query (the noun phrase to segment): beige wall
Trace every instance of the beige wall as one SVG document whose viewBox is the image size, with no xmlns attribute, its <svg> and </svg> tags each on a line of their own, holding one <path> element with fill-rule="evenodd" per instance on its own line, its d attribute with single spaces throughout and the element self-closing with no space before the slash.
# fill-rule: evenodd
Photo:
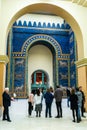
<svg viewBox="0 0 87 130">
<path fill-rule="evenodd" d="M 82 88 L 84 92 L 85 96 L 85 101 L 86 99 L 85 104 L 85 108 L 87 112 L 87 66 L 81 66 L 83 67 L 79 67 L 78 70 L 78 86 L 82 86 Z"/>
<path fill-rule="evenodd" d="M 84 67 L 79 67 L 78 70 L 78 80 L 79 78 L 78 82 L 78 86 L 83 86 L 83 89 L 86 90 L 87 88 L 86 87 L 87 83 L 86 80 L 87 82 L 86 75 L 86 66 L 82 66 Z M 85 86 L 85 87 L 84 88 L 84 86 Z"/>
<path fill-rule="evenodd" d="M 84 92 L 86 100 L 85 104 L 86 112 L 87 110 L 87 58 L 85 58 L 76 62 L 77 67 L 78 79 L 78 86 L 82 86 L 82 88 Z"/>
<path fill-rule="evenodd" d="M 49 85 L 53 86 L 53 60 L 51 51 L 46 47 L 42 45 L 37 45 L 33 47 L 29 50 L 28 66 L 28 78 L 29 84 L 28 82 L 29 87 L 28 87 L 30 91 L 31 87 L 30 89 L 31 83 L 30 85 L 31 81 L 31 76 L 33 72 L 39 69 L 40 70 L 41 70 L 45 71 L 48 75 L 49 77 L 50 75 L 49 81 Z"/>
<path fill-rule="evenodd" d="M 83 90 L 85 93 L 86 95 L 87 93 L 87 75 L 86 71 L 87 67 L 85 66 L 81 66 L 83 67 L 79 67 L 78 70 L 78 86 L 82 86 Z"/>
<path fill-rule="evenodd" d="M 78 49 L 78 55 L 79 59 L 86 57 L 87 57 L 87 50 L 86 52 L 87 44 L 87 39 L 86 37 L 87 27 L 85 26 L 87 22 L 86 11 L 87 13 L 87 8 L 83 7 L 71 2 L 67 1 L 59 1 L 55 0 L 55 3 L 54 0 L 49 1 L 39 0 L 32 0 L 34 1 L 29 0 L 25 1 L 26 0 L 17 1 L 19 0 L 7 0 L 9 1 L 2 0 L 2 6 L 1 10 L 2 14 L 0 22 L 0 28 L 1 26 L 0 33 L 0 43 L 2 46 L 2 48 L 0 48 L 0 55 L 6 53 L 6 48 L 7 32 L 9 28 L 15 20 L 24 14 L 29 12 L 38 11 L 45 11 L 49 13 L 50 12 L 59 16 L 63 17 L 71 26 L 75 33 L 77 41 Z M 84 51 L 83 49 L 84 47 Z"/>
</svg>

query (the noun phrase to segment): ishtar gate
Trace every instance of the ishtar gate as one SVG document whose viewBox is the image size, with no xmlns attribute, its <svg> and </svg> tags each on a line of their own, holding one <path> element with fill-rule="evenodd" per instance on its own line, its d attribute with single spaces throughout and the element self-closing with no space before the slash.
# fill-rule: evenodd
<svg viewBox="0 0 87 130">
<path fill-rule="evenodd" d="M 87 99 L 87 35 L 86 37 L 87 31 L 87 19 L 86 15 L 87 11 L 87 1 L 85 0 L 55 0 L 42 0 L 32 0 L 34 1 L 28 0 L 29 1 L 21 0 L 22 1 L 14 0 L 8 0 L 8 2 L 4 1 L 5 0 L 0 0 L 0 28 L 1 26 L 0 33 L 0 106 L 2 106 L 2 93 L 5 87 L 9 87 L 10 91 L 10 94 L 16 93 L 17 98 L 26 98 L 29 92 L 37 88 L 43 88 L 45 91 L 50 85 L 55 89 L 58 84 L 65 90 L 68 86 L 73 87 L 77 87 L 82 86 L 86 99 Z M 87 100 L 85 106 L 87 112 Z"/>
</svg>

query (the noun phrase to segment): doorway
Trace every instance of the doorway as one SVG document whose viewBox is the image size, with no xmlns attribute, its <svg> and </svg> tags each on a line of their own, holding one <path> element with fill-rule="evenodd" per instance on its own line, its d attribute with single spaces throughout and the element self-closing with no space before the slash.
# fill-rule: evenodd
<svg viewBox="0 0 87 130">
<path fill-rule="evenodd" d="M 51 86 L 49 85 L 53 86 L 53 56 L 51 50 L 46 46 L 41 43 L 44 43 L 45 41 L 43 42 L 37 41 L 37 44 L 35 41 L 34 45 L 31 45 L 33 46 L 29 48 L 28 55 L 28 90 L 31 91 L 31 89 L 37 88 L 40 87 L 44 87 L 45 90 L 48 86 L 48 85 Z"/>
<path fill-rule="evenodd" d="M 47 73 L 42 70 L 38 70 L 34 72 L 31 76 L 31 90 L 35 90 L 39 88 L 45 90 L 48 88 L 49 84 L 49 78 L 47 74 Z"/>
</svg>

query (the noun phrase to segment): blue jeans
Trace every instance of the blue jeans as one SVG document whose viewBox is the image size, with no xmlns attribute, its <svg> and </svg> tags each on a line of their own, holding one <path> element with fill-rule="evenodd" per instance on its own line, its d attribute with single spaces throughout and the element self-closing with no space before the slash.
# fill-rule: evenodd
<svg viewBox="0 0 87 130">
<path fill-rule="evenodd" d="M 48 116 L 48 112 L 49 113 L 49 117 L 51 117 L 51 103 L 46 103 L 46 107 L 45 116 L 46 117 Z"/>
<path fill-rule="evenodd" d="M 78 119 L 81 120 L 81 106 L 82 105 L 78 104 Z"/>
</svg>

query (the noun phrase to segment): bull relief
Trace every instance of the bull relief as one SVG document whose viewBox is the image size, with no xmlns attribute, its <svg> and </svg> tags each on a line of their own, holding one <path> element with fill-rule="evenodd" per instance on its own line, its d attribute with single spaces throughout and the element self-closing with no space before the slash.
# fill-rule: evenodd
<svg viewBox="0 0 87 130">
<path fill-rule="evenodd" d="M 25 88 L 25 79 L 24 81 L 25 77 L 25 60 L 21 58 L 17 58 L 19 59 L 15 59 L 14 64 L 15 62 L 14 67 L 14 91 L 18 97 L 22 96 L 23 98 L 25 96 L 24 92 Z"/>
<path fill-rule="evenodd" d="M 60 60 L 59 63 L 59 80 L 60 78 L 59 83 L 61 87 L 65 87 L 63 86 L 67 87 L 68 85 L 68 61 L 66 60 Z"/>
</svg>

